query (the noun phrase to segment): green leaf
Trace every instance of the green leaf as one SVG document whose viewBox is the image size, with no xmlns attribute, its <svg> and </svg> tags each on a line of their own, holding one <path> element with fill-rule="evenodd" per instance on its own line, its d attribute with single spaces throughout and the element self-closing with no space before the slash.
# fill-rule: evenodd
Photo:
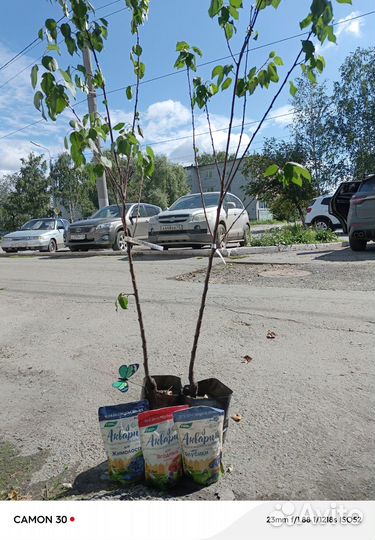
<svg viewBox="0 0 375 540">
<path fill-rule="evenodd" d="M 237 8 L 242 8 L 243 6 L 242 0 L 230 0 L 230 5 L 233 7 L 239 9 Z"/>
<path fill-rule="evenodd" d="M 226 24 L 224 29 L 226 38 L 229 40 L 233 37 L 234 31 L 234 26 L 231 22 L 226 23 Z"/>
<path fill-rule="evenodd" d="M 50 56 L 44 56 L 41 61 L 42 64 L 47 70 L 52 72 L 57 70 L 58 66 L 56 59 Z"/>
<path fill-rule="evenodd" d="M 268 177 L 273 176 L 277 173 L 279 169 L 278 165 L 274 164 L 273 164 L 269 166 L 268 166 L 266 170 L 263 175 L 263 176 Z"/>
<path fill-rule="evenodd" d="M 194 46 L 192 48 L 195 53 L 199 55 L 198 56 L 202 57 L 203 55 L 202 51 L 198 47 Z"/>
<path fill-rule="evenodd" d="M 223 66 L 219 65 L 213 69 L 211 77 L 213 78 L 219 76 L 223 73 Z"/>
<path fill-rule="evenodd" d="M 230 87 L 228 86 L 230 86 L 232 82 L 232 78 L 228 77 L 223 83 L 221 87 L 222 90 L 224 90 L 228 88 Z"/>
<path fill-rule="evenodd" d="M 34 65 L 31 71 L 31 79 L 32 87 L 34 90 L 37 84 L 38 74 L 39 69 L 38 66 L 39 65 Z"/>
<path fill-rule="evenodd" d="M 309 40 L 302 40 L 302 49 L 306 54 L 306 59 L 313 57 L 315 50 L 314 44 Z"/>
<path fill-rule="evenodd" d="M 176 51 L 188 51 L 190 48 L 189 44 L 185 41 L 179 41 L 181 42 L 177 42 L 176 47 Z"/>
<path fill-rule="evenodd" d="M 284 63 L 281 57 L 277 56 L 275 56 L 273 60 L 276 65 L 280 66 L 284 65 Z"/>
<path fill-rule="evenodd" d="M 42 27 L 38 32 L 38 36 L 40 40 L 43 40 L 44 38 L 44 30 Z"/>
<path fill-rule="evenodd" d="M 303 29 L 307 27 L 311 24 L 312 20 L 312 16 L 310 13 L 307 17 L 300 22 L 300 29 Z"/>
<path fill-rule="evenodd" d="M 129 85 L 126 89 L 126 95 L 128 100 L 131 100 L 133 96 L 133 93 L 131 85 L 130 87 Z"/>
<path fill-rule="evenodd" d="M 132 47 L 132 50 L 136 56 L 140 56 L 142 53 L 142 47 L 139 45 L 137 44 Z"/>
<path fill-rule="evenodd" d="M 48 44 L 47 49 L 50 51 L 55 51 L 60 52 L 60 49 L 58 45 L 56 44 Z"/>
<path fill-rule="evenodd" d="M 294 97 L 298 90 L 296 86 L 295 86 L 293 81 L 289 81 L 290 89 L 290 94 Z"/>
<path fill-rule="evenodd" d="M 146 152 L 153 160 L 155 156 L 153 149 L 149 146 L 147 146 L 146 148 Z"/>
<path fill-rule="evenodd" d="M 221 9 L 223 5 L 223 0 L 211 0 L 210 6 L 208 12 L 210 18 L 212 18 L 216 16 L 219 12 Z"/>
<path fill-rule="evenodd" d="M 64 146 L 66 150 L 69 150 L 69 146 L 68 139 L 65 135 L 64 140 Z"/>
<path fill-rule="evenodd" d="M 121 307 L 121 308 L 125 310 L 128 309 L 129 300 L 128 296 L 123 293 L 120 293 L 117 298 L 116 305 L 116 311 L 117 309 L 117 305 Z"/>
<path fill-rule="evenodd" d="M 123 129 L 125 125 L 126 124 L 122 122 L 117 124 L 113 127 L 113 130 L 119 131 Z"/>
<path fill-rule="evenodd" d="M 350 4 L 350 5 L 352 4 L 352 0 L 336 0 L 338 3 L 343 4 Z"/>
<path fill-rule="evenodd" d="M 60 30 L 61 32 L 64 37 L 65 38 L 70 37 L 71 33 L 71 29 L 69 24 L 65 23 L 63 23 L 62 25 L 61 23 Z"/>
<path fill-rule="evenodd" d="M 41 91 L 37 91 L 34 96 L 34 105 L 36 109 L 40 111 L 41 103 L 43 99 L 43 94 Z"/>
</svg>

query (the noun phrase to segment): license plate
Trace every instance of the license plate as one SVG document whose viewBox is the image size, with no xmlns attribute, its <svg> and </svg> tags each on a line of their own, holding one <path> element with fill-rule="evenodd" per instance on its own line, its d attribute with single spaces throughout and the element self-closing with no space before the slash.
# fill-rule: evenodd
<svg viewBox="0 0 375 540">
<path fill-rule="evenodd" d="M 72 234 L 70 236 L 72 241 L 73 240 L 83 240 L 87 237 L 86 236 L 85 234 Z"/>
<path fill-rule="evenodd" d="M 164 225 L 166 226 L 162 226 L 161 229 L 163 231 L 178 231 L 183 230 L 183 225 Z"/>
</svg>

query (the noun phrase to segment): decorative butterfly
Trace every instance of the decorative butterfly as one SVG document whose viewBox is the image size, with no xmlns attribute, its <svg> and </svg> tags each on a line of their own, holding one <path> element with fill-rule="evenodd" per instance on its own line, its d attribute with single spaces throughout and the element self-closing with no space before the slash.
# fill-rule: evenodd
<svg viewBox="0 0 375 540">
<path fill-rule="evenodd" d="M 116 388 L 124 393 L 128 391 L 129 386 L 128 383 L 128 379 L 136 373 L 139 368 L 139 364 L 131 364 L 128 366 L 123 364 L 119 369 L 119 374 L 120 376 L 118 381 L 112 383 L 112 387 Z"/>
</svg>

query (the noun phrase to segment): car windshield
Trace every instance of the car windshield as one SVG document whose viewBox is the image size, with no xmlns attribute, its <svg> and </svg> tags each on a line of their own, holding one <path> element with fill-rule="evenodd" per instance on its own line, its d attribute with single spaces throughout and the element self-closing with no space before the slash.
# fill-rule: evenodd
<svg viewBox="0 0 375 540">
<path fill-rule="evenodd" d="M 103 208 L 99 210 L 91 216 L 91 217 L 95 219 L 102 218 L 119 218 L 121 217 L 122 207 L 121 205 L 111 205 Z M 131 205 L 127 204 L 125 208 L 126 208 L 126 212 L 128 211 Z"/>
<path fill-rule="evenodd" d="M 189 209 L 202 208 L 202 200 L 200 194 L 194 194 L 196 195 L 186 196 L 179 199 L 174 203 L 170 206 L 169 210 L 185 210 Z M 214 207 L 218 205 L 219 198 L 219 194 L 215 193 L 203 194 L 204 199 L 204 203 L 206 207 Z"/>
<path fill-rule="evenodd" d="M 25 223 L 21 228 L 21 230 L 53 230 L 55 227 L 55 220 L 53 219 L 34 219 Z"/>
</svg>

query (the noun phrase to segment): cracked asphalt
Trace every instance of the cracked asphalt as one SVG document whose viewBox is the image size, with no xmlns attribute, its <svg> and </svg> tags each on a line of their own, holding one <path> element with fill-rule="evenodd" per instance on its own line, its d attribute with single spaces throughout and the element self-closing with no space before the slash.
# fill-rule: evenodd
<svg viewBox="0 0 375 540">
<path fill-rule="evenodd" d="M 98 426 L 97 407 L 125 401 L 123 395 L 111 388 L 120 364 L 141 361 L 142 356 L 134 304 L 131 299 L 129 311 L 116 313 L 114 301 L 119 291 L 131 291 L 125 256 L 112 256 L 8 257 L 0 258 L 0 409 L 0 445 L 12 445 L 22 458 L 29 456 L 37 466 L 23 478 L 18 473 L 16 486 L 8 479 L 4 489 L 16 488 L 24 498 L 43 498 L 43 487 L 65 482 L 73 485 L 60 496 L 82 499 L 182 498 L 187 499 L 374 499 L 374 367 L 373 358 L 375 325 L 374 292 L 375 249 L 371 243 L 366 253 L 353 253 L 347 248 L 263 254 L 232 259 L 226 266 L 216 260 L 197 357 L 197 379 L 216 376 L 234 390 L 231 412 L 242 416 L 240 423 L 231 422 L 224 450 L 225 475 L 220 482 L 202 490 L 184 484 L 176 491 L 162 494 L 141 486 L 125 489 L 109 484 L 105 469 L 105 457 Z M 153 374 L 174 374 L 186 378 L 206 259 L 195 256 L 183 259 L 175 257 L 170 252 L 135 259 L 143 305 L 151 368 Z M 130 386 L 126 401 L 138 400 L 142 378 L 141 372 Z M 276 333 L 273 339 L 266 338 L 268 331 Z M 245 355 L 252 357 L 248 363 L 242 362 Z M 302 270 L 304 275 L 293 276 L 293 272 Z"/>
</svg>

